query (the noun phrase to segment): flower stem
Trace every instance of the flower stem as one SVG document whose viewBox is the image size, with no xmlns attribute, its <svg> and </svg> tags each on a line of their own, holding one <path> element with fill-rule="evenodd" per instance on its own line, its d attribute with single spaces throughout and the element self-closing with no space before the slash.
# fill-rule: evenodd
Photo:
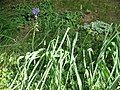
<svg viewBox="0 0 120 90">
<path fill-rule="evenodd" d="M 35 28 L 33 31 L 32 43 L 32 51 L 34 51 L 34 45 L 35 33 Z"/>
</svg>

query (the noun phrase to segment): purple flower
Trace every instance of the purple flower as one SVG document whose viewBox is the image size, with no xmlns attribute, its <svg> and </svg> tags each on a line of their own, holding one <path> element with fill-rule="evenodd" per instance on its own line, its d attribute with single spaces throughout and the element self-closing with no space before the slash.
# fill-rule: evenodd
<svg viewBox="0 0 120 90">
<path fill-rule="evenodd" d="M 39 11 L 40 12 L 39 8 L 33 8 L 32 11 L 34 15 L 38 15 Z"/>
</svg>

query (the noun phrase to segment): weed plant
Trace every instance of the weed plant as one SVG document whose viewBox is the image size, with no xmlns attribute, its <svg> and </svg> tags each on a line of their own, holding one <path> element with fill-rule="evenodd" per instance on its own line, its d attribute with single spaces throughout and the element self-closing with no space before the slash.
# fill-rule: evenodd
<svg viewBox="0 0 120 90">
<path fill-rule="evenodd" d="M 92 22 L 89 24 L 84 24 L 82 21 L 83 14 L 80 12 L 72 12 L 68 11 L 61 13 L 55 13 L 54 9 L 49 0 L 41 0 L 35 5 L 31 4 L 30 2 L 22 5 L 21 3 L 13 5 L 7 10 L 5 6 L 1 9 L 5 10 L 0 13 L 0 21 L 4 21 L 0 23 L 0 41 L 1 39 L 0 46 L 1 50 L 0 57 L 0 89 L 3 90 L 7 89 L 16 90 L 57 90 L 55 89 L 62 90 L 115 90 L 119 88 L 120 82 L 120 43 L 119 45 L 120 39 L 120 26 L 115 24 L 109 24 L 99 21 Z M 33 27 L 33 22 L 34 22 L 32 13 L 32 9 L 35 6 L 41 10 L 39 15 L 38 26 L 39 32 L 36 32 L 34 39 L 34 43 L 32 43 Z M 32 50 L 32 44 L 34 44 L 34 50 Z M 6 13 L 3 12 L 6 11 Z"/>
</svg>

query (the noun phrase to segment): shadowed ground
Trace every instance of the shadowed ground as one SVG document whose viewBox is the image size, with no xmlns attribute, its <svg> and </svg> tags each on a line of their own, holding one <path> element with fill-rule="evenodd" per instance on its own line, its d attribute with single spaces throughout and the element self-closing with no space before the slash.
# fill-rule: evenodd
<svg viewBox="0 0 120 90">
<path fill-rule="evenodd" d="M 70 11 L 80 11 L 82 9 L 86 14 L 87 12 L 87 16 L 84 18 L 88 20 L 85 21 L 91 21 L 92 19 L 96 19 L 104 21 L 110 23 L 120 23 L 120 0 L 53 0 L 54 2 L 55 8 L 56 6 L 56 11 L 58 12 L 62 12 L 67 10 Z"/>
</svg>

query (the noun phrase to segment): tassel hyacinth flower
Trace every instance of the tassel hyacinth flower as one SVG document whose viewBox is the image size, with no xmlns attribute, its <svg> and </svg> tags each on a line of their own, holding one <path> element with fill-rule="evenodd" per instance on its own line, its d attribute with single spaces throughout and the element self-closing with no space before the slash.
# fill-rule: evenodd
<svg viewBox="0 0 120 90">
<path fill-rule="evenodd" d="M 38 13 L 40 12 L 39 8 L 33 8 L 32 11 L 34 15 L 34 18 L 37 23 L 38 20 Z"/>
</svg>

